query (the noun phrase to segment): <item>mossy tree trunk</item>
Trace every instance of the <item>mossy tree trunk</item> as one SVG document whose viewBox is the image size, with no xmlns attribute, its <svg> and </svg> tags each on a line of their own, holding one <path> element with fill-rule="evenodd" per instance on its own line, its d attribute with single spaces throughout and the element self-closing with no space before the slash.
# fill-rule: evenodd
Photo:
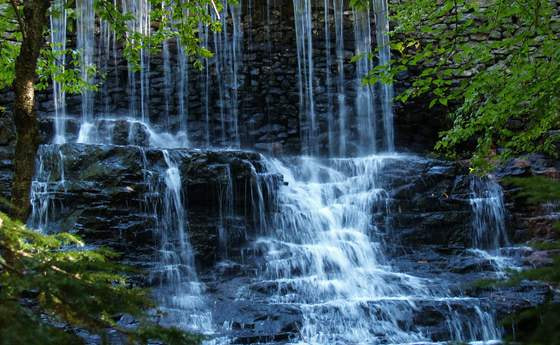
<svg viewBox="0 0 560 345">
<path fill-rule="evenodd" d="M 25 221 L 29 213 L 31 185 L 35 167 L 35 158 L 39 143 L 38 119 L 35 109 L 35 86 L 37 62 L 44 43 L 45 33 L 48 22 L 48 11 L 51 0 L 23 0 L 23 11 L 19 19 L 20 29 L 23 35 L 20 52 L 15 65 L 15 77 L 13 85 L 15 96 L 13 111 L 17 137 L 14 161 L 14 176 L 12 186 L 12 197 L 13 217 L 20 220 Z"/>
</svg>

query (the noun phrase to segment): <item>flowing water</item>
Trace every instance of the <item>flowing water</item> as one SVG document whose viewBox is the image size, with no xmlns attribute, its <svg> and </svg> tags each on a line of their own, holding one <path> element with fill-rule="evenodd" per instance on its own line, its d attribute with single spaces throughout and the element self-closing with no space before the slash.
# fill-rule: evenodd
<svg viewBox="0 0 560 345">
<path fill-rule="evenodd" d="M 520 270 L 520 264 L 517 259 L 519 253 L 527 249 L 523 247 L 511 247 L 510 241 L 507 233 L 505 207 L 503 198 L 503 191 L 499 183 L 490 177 L 480 178 L 475 176 L 470 179 L 470 202 L 472 210 L 472 238 L 473 240 L 471 252 L 482 259 L 491 263 L 498 277 L 503 278 L 507 277 L 507 272 L 511 270 Z"/>
<path fill-rule="evenodd" d="M 159 282 L 159 288 L 154 292 L 159 303 L 158 309 L 164 312 L 160 323 L 170 326 L 177 326 L 192 331 L 207 333 L 212 329 L 211 315 L 206 305 L 203 294 L 204 286 L 199 282 L 195 268 L 193 253 L 188 237 L 188 222 L 185 205 L 180 171 L 175 158 L 169 150 L 161 150 L 165 165 L 163 173 L 156 173 L 145 166 L 146 180 L 150 189 L 146 200 L 146 207 L 153 213 L 159 238 L 159 246 L 155 270 L 151 272 L 153 281 Z"/>
<path fill-rule="evenodd" d="M 301 136 L 303 153 L 314 155 L 318 153 L 317 141 L 317 124 L 315 108 L 314 89 L 314 70 L 312 28 L 312 4 L 311 0 L 293 0 L 297 51 L 298 67 L 298 78 Z"/>
<path fill-rule="evenodd" d="M 488 341 L 500 338 L 500 329 L 495 323 L 491 312 L 476 299 L 454 295 L 439 282 L 399 272 L 391 267 L 384 252 L 383 234 L 391 231 L 389 224 L 383 219 L 376 223 L 373 215 L 389 216 L 390 192 L 384 189 L 385 184 L 383 170 L 386 165 L 414 158 L 394 156 L 369 156 L 361 158 L 324 160 L 308 157 L 300 157 L 285 163 L 278 160 L 269 161 L 269 170 L 281 173 L 286 182 L 278 194 L 278 209 L 265 235 L 255 242 L 255 246 L 264 253 L 265 261 L 258 276 L 258 289 L 246 288 L 243 296 L 255 302 L 260 298 L 273 305 L 291 305 L 301 310 L 303 317 L 300 342 L 306 344 L 392 344 L 430 342 L 432 335 L 414 324 L 415 314 L 430 306 L 437 307 L 447 320 L 449 340 L 462 342 L 480 340 Z M 269 293 L 263 297 L 253 291 L 262 291 L 264 285 Z"/>
<path fill-rule="evenodd" d="M 248 283 L 241 283 L 234 302 L 267 306 L 269 311 L 286 307 L 293 308 L 301 317 L 295 337 L 284 339 L 284 343 L 319 344 L 395 344 L 426 343 L 438 339 L 461 342 L 498 340 L 502 336 L 492 310 L 485 301 L 464 296 L 449 287 L 449 283 L 438 278 L 419 277 L 391 265 L 386 239 L 392 231 L 392 193 L 385 170 L 388 166 L 400 166 L 419 158 L 394 154 L 392 85 L 363 85 L 362 79 L 376 63 L 367 57 L 374 52 L 373 39 L 377 40 L 377 65 L 390 64 L 389 25 L 386 0 L 375 0 L 371 8 L 348 10 L 348 2 L 341 0 L 324 0 L 317 4 L 311 0 L 293 0 L 299 107 L 302 150 L 307 156 L 266 160 L 266 175 L 252 166 L 250 196 L 253 212 L 250 217 L 259 235 L 248 244 L 257 258 Z M 191 78 L 199 82 L 199 92 L 191 95 L 189 84 L 189 57 L 180 48 L 174 58 L 171 40 L 162 46 L 164 115 L 150 114 L 150 57 L 147 46 L 141 52 L 139 72 L 130 64 L 128 70 L 129 113 L 123 116 L 107 114 L 111 106 L 107 100 L 104 115 L 95 114 L 92 92 L 82 93 L 82 117 L 76 142 L 89 145 L 121 145 L 142 154 L 142 170 L 147 190 L 143 204 L 147 212 L 157 223 L 155 227 L 157 243 L 150 277 L 161 309 L 165 312 L 160 322 L 207 334 L 218 333 L 209 303 L 213 292 L 207 290 L 196 272 L 193 249 L 189 240 L 189 224 L 185 184 L 188 176 L 181 176 L 182 152 L 172 149 L 189 147 L 190 97 L 198 97 L 200 104 L 199 115 L 204 146 L 239 147 L 241 143 L 239 119 L 243 61 L 243 9 L 252 11 L 254 2 L 226 3 L 220 17 L 224 30 L 214 34 L 201 25 L 199 29 L 201 44 L 214 50 L 215 56 L 203 60 L 203 69 Z M 472 179 L 473 254 L 495 258 L 498 249 L 508 244 L 502 192 L 495 182 Z M 58 144 L 40 147 L 32 190 L 33 213 L 29 223 L 34 227 L 46 231 L 54 225 L 56 211 L 55 196 L 66 188 L 65 158 Z M 218 187 L 218 246 L 222 260 L 233 260 L 227 235 L 234 230 L 235 171 L 229 164 L 216 165 L 224 177 Z M 87 67 L 93 63 L 93 0 L 81 0 L 76 2 L 78 42 L 83 66 L 82 75 L 89 78 Z M 150 1 L 121 0 L 122 8 L 136 16 L 129 24 L 133 30 L 146 35 L 150 33 Z M 55 84 L 56 126 L 55 144 L 67 142 L 64 126 L 64 95 Z M 327 93 L 326 127 L 320 123 L 316 77 L 325 75 Z M 65 15 L 51 17 L 53 43 L 64 44 Z M 436 333 L 420 323 L 423 313 L 438 314 L 445 326 Z M 107 60 L 115 41 L 110 30 L 102 24 L 103 48 Z M 317 28 L 322 28 L 327 45 L 323 54 L 316 54 L 314 39 Z M 220 343 L 237 343 L 227 334 L 233 330 L 233 320 L 226 320 Z M 267 0 L 265 34 L 271 49 L 271 4 Z M 345 42 L 345 22 L 352 20 L 354 47 Z M 355 70 L 348 69 L 348 51 L 365 57 L 357 61 Z M 281 175 L 285 179 L 275 192 L 268 175 Z M 322 151 L 341 158 L 317 158 Z M 150 158 L 154 151 L 161 157 L 156 163 Z M 323 9 L 322 16 L 312 17 L 319 7 Z M 255 344 L 264 341 L 252 339 L 244 343 Z M 173 113 L 173 104 L 178 104 L 178 114 Z M 164 119 L 155 124 L 151 116 Z M 313 21 L 322 17 L 321 27 Z M 320 58 L 325 60 L 325 66 L 315 61 Z M 371 19 L 373 13 L 376 19 L 374 29 Z M 214 88 L 218 97 L 212 98 Z"/>
<path fill-rule="evenodd" d="M 52 6 L 50 20 L 52 50 L 57 59 L 57 66 L 62 73 L 65 69 L 66 57 L 67 23 L 67 13 L 64 6 L 65 2 L 64 0 L 56 0 Z M 66 107 L 65 92 L 61 83 L 53 80 L 53 94 L 55 113 L 55 133 L 53 143 L 57 144 L 61 144 L 65 143 L 66 123 Z"/>
<path fill-rule="evenodd" d="M 77 48 L 80 55 L 80 59 L 81 79 L 90 84 L 94 84 L 94 71 L 91 69 L 95 67 L 94 57 L 95 37 L 95 31 L 91 29 L 95 26 L 94 0 L 78 0 L 76 3 L 76 11 L 77 17 L 76 21 L 77 31 Z M 94 94 L 92 90 L 84 90 L 81 94 L 81 107 L 82 123 L 87 123 L 92 120 L 94 109 Z"/>
</svg>

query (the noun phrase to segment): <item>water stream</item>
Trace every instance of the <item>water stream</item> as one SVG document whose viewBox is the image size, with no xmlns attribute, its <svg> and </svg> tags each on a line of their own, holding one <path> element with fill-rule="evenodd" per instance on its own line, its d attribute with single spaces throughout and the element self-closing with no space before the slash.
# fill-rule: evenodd
<svg viewBox="0 0 560 345">
<path fill-rule="evenodd" d="M 254 239 L 245 234 L 249 255 L 237 259 L 236 266 L 253 265 L 247 274 L 235 278 L 235 297 L 230 304 L 245 303 L 238 313 L 262 306 L 270 313 L 259 319 L 263 323 L 277 311 L 287 307 L 300 317 L 294 330 L 281 340 L 244 337 L 243 344 L 278 343 L 358 345 L 430 343 L 436 339 L 459 342 L 499 340 L 503 334 L 487 301 L 462 295 L 443 279 L 418 276 L 391 265 L 386 240 L 393 230 L 392 194 L 386 169 L 422 158 L 395 154 L 392 85 L 363 85 L 362 78 L 377 64 L 390 65 L 389 26 L 387 0 L 376 0 L 367 9 L 350 9 L 344 0 L 293 0 L 295 40 L 293 53 L 297 66 L 300 130 L 303 157 L 262 158 L 266 175 L 252 165 L 250 196 L 252 213 L 246 222 L 256 227 Z M 245 38 L 252 42 L 253 36 L 244 34 L 244 10 L 253 11 L 254 2 L 226 3 L 220 16 L 224 30 L 214 33 L 199 25 L 201 44 L 213 49 L 215 56 L 203 60 L 203 70 L 191 74 L 189 58 L 172 40 L 164 43 L 161 54 L 164 107 L 159 114 L 150 114 L 150 56 L 148 47 L 142 48 L 139 71 L 128 65 L 128 114 L 110 114 L 111 105 L 108 99 L 102 113 L 94 107 L 92 91 L 81 95 L 82 114 L 75 142 L 103 147 L 118 145 L 142 155 L 142 173 L 147 190 L 143 204 L 146 211 L 156 222 L 156 240 L 150 277 L 161 311 L 161 323 L 218 336 L 221 343 L 237 344 L 233 318 L 215 325 L 221 311 L 210 312 L 217 291 L 208 291 L 195 266 L 195 253 L 190 241 L 186 183 L 189 177 L 181 174 L 183 156 L 192 145 L 187 130 L 197 116 L 204 146 L 241 147 L 243 124 L 239 123 Z M 471 186 L 473 249 L 475 255 L 497 257 L 499 248 L 508 245 L 502 191 L 496 182 L 472 179 Z M 29 224 L 46 232 L 56 224 L 55 196 L 66 188 L 65 157 L 59 144 L 40 147 L 32 193 L 33 212 Z M 219 269 L 237 258 L 229 251 L 228 233 L 233 230 L 237 181 L 234 164 L 215 164 L 223 178 L 218 187 L 218 231 Z M 76 3 L 78 43 L 84 78 L 90 78 L 88 67 L 94 63 L 93 0 L 81 0 Z M 121 0 L 123 9 L 136 15 L 129 24 L 137 33 L 150 34 L 150 1 Z M 54 84 L 56 126 L 54 144 L 72 141 L 65 131 L 65 97 L 58 84 Z M 53 49 L 63 49 L 66 39 L 66 12 L 51 17 Z M 320 74 L 326 82 L 326 124 L 320 123 L 317 89 Z M 103 41 L 100 45 L 106 60 L 115 53 L 113 33 L 101 22 Z M 438 317 L 446 325 L 435 330 L 419 321 L 424 312 Z M 269 50 L 272 35 L 271 4 L 267 0 L 265 34 Z M 320 28 L 327 43 L 323 54 L 316 54 L 315 36 Z M 282 175 L 283 181 L 276 190 L 265 176 Z M 353 69 L 348 69 L 349 52 L 353 50 L 360 58 Z M 345 25 L 352 28 L 355 45 L 346 43 Z M 188 106 L 194 96 L 201 104 L 193 113 Z M 369 57 L 375 51 L 374 38 L 378 46 L 377 62 Z M 198 81 L 198 92 L 191 92 L 190 82 Z M 400 174 L 421 174 L 403 168 Z M 250 164 L 240 159 L 235 164 Z M 505 270 L 497 264 L 496 271 Z"/>
<path fill-rule="evenodd" d="M 384 188 L 385 183 L 383 171 L 385 165 L 416 158 L 394 155 L 376 155 L 360 158 L 323 160 L 310 157 L 300 157 L 284 162 L 277 160 L 270 161 L 269 170 L 281 173 L 287 183 L 278 193 L 279 208 L 265 236 L 256 241 L 255 246 L 265 253 L 265 259 L 258 276 L 257 290 L 250 286 L 244 292 L 244 297 L 254 301 L 263 298 L 269 304 L 296 306 L 303 314 L 300 344 L 393 344 L 430 342 L 433 336 L 428 331 L 414 324 L 415 316 L 425 308 L 436 308 L 447 320 L 449 340 L 464 342 L 479 340 L 487 341 L 500 339 L 501 331 L 493 319 L 492 312 L 475 299 L 453 294 L 440 282 L 397 271 L 387 261 L 383 234 L 391 231 L 390 225 L 382 218 L 390 216 L 390 192 Z M 374 214 L 381 214 L 381 221 L 375 223 Z M 265 296 L 252 292 L 265 289 Z"/>
</svg>

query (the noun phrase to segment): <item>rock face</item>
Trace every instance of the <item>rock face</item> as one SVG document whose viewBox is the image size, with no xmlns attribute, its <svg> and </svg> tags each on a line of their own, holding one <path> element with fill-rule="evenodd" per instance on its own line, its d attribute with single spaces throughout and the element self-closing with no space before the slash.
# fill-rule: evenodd
<svg viewBox="0 0 560 345">
<path fill-rule="evenodd" d="M 79 233 L 88 243 L 113 247 L 124 254 L 124 259 L 148 270 L 154 269 L 155 256 L 159 248 L 160 231 L 158 209 L 164 206 L 165 181 L 171 160 L 179 172 L 188 236 L 193 248 L 200 279 L 205 283 L 208 302 L 216 325 L 229 324 L 222 332 L 237 344 L 281 343 L 298 338 L 303 316 L 301 310 L 295 306 L 271 304 L 264 298 L 274 286 L 256 278 L 256 274 L 262 267 L 267 255 L 254 240 L 268 234 L 267 219 L 277 212 L 277 195 L 283 179 L 260 154 L 249 152 L 175 149 L 171 150 L 150 149 L 133 146 L 110 146 L 68 144 L 60 146 L 42 146 L 40 153 L 38 180 L 34 185 L 35 195 L 33 225 L 52 231 L 64 230 Z M 492 290 L 474 287 L 472 283 L 482 278 L 496 277 L 496 269 L 493 259 L 472 250 L 472 212 L 469 200 L 469 186 L 465 168 L 457 164 L 411 157 L 387 162 L 380 173 L 389 192 L 387 208 L 372 210 L 372 221 L 381 230 L 387 259 L 396 270 L 427 279 L 437 285 L 434 289 L 447 289 L 452 295 L 464 292 L 473 297 L 483 297 L 482 303 L 494 306 L 499 317 L 541 302 L 550 291 L 546 286 L 528 283 L 521 287 Z M 402 327 L 431 334 L 434 340 L 450 339 L 449 327 L 446 323 L 450 310 L 460 311 L 466 322 L 475 310 L 466 301 L 458 300 L 446 309 L 437 301 L 424 300 L 419 302 L 410 323 Z M 528 250 L 521 255 L 530 258 L 532 253 Z M 254 296 L 249 299 L 240 296 Z"/>
<path fill-rule="evenodd" d="M 15 151 L 15 138 L 16 140 L 15 130 L 11 114 L 11 113 L 0 111 L 0 197 L 5 200 L 9 200 L 13 173 L 13 159 Z M 4 203 L 0 202 L 0 210 L 5 212 L 6 210 Z"/>
<path fill-rule="evenodd" d="M 553 224 L 560 220 L 560 206 L 556 203 L 546 203 L 538 205 L 533 205 L 523 198 L 516 195 L 517 188 L 513 184 L 504 183 L 504 191 L 512 219 L 511 224 L 515 242 L 524 242 L 535 239 L 544 240 L 557 239 L 557 233 L 554 229 Z M 518 178 L 529 177 L 543 177 L 555 179 L 560 179 L 560 163 L 558 160 L 549 158 L 542 155 L 535 154 L 520 158 L 512 159 L 502 166 L 496 173 L 497 177 L 507 180 L 510 177 Z"/>
<path fill-rule="evenodd" d="M 156 187 L 165 177 L 165 173 L 168 168 L 164 154 L 169 155 L 177 164 L 181 178 L 183 202 L 187 210 L 185 222 L 189 222 L 188 231 L 200 267 L 211 267 L 221 256 L 219 241 L 232 244 L 228 250 L 230 254 L 239 254 L 239 247 L 247 237 L 255 234 L 252 230 L 257 223 L 253 215 L 267 210 L 254 209 L 259 203 L 254 199 L 260 190 L 261 180 L 267 180 L 272 187 L 279 180 L 278 176 L 265 174 L 262 157 L 257 153 L 233 151 L 170 150 L 166 151 L 129 146 L 105 146 L 70 144 L 59 146 L 42 146 L 39 153 L 38 181 L 34 183 L 33 215 L 30 221 L 33 226 L 49 231 L 71 231 L 83 236 L 90 243 L 113 247 L 135 262 L 149 263 L 157 247 L 158 219 L 157 209 L 165 191 Z M 240 231 L 218 235 L 224 223 L 233 224 Z"/>
</svg>

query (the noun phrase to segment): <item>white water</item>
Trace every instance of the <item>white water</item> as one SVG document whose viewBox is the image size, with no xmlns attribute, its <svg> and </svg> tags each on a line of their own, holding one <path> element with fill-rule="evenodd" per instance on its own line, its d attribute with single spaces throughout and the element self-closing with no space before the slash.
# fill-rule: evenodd
<svg viewBox="0 0 560 345">
<path fill-rule="evenodd" d="M 125 145 L 133 145 L 148 146 L 158 148 L 185 148 L 189 147 L 188 137 L 185 132 L 180 131 L 175 134 L 155 128 L 139 120 L 132 118 L 120 118 L 98 118 L 93 122 L 82 123 L 78 135 L 77 143 L 90 144 L 102 144 L 111 145 L 115 144 L 115 127 L 123 124 L 128 132 L 128 137 Z M 148 145 L 142 145 L 141 136 L 146 135 Z"/>
<path fill-rule="evenodd" d="M 505 208 L 503 197 L 503 191 L 499 183 L 490 177 L 482 178 L 473 176 L 470 181 L 470 201 L 472 209 L 472 246 L 471 253 L 480 258 L 487 261 L 493 266 L 494 270 L 499 278 L 507 278 L 507 271 L 516 270 L 521 270 L 520 265 L 516 257 L 518 253 L 526 250 L 526 248 L 520 247 L 511 247 L 507 232 Z"/>
<path fill-rule="evenodd" d="M 52 224 L 52 219 L 56 211 L 56 206 L 54 202 L 56 192 L 64 192 L 66 180 L 65 177 L 64 156 L 58 145 L 54 145 L 43 145 L 39 147 L 37 155 L 34 179 L 32 182 L 31 193 L 30 197 L 32 213 L 28 221 L 29 226 L 42 232 L 49 232 Z"/>
<path fill-rule="evenodd" d="M 363 158 L 322 160 L 308 157 L 300 157 L 286 164 L 277 160 L 270 161 L 268 170 L 283 174 L 287 185 L 281 187 L 278 196 L 278 209 L 266 234 L 256 242 L 255 246 L 265 253 L 265 262 L 258 277 L 258 287 L 268 286 L 267 303 L 297 306 L 303 313 L 304 321 L 300 331 L 303 344 L 361 344 L 430 342 L 430 336 L 414 325 L 413 317 L 422 305 L 436 305 L 446 317 L 451 340 L 458 341 L 491 340 L 500 338 L 500 332 L 490 313 L 484 310 L 477 300 L 453 295 L 436 282 L 395 271 L 386 261 L 383 250 L 382 233 L 391 231 L 390 226 L 383 220 L 375 222 L 373 214 L 389 212 L 389 192 L 384 189 L 383 170 L 386 165 L 413 158 L 396 156 L 371 156 Z M 244 294 L 245 298 L 259 298 L 249 289 Z M 464 310 L 456 307 L 462 301 Z"/>
<path fill-rule="evenodd" d="M 508 245 L 509 241 L 506 230 L 503 195 L 502 187 L 496 181 L 489 179 L 481 179 L 474 176 L 470 182 L 471 196 L 470 200 L 473 211 L 472 230 L 473 228 L 473 247 L 483 249 L 495 250 L 501 247 Z"/>
<path fill-rule="evenodd" d="M 150 62 L 149 47 L 147 47 L 141 42 L 135 42 L 143 45 L 140 51 L 139 72 L 137 72 L 134 65 L 129 62 L 128 67 L 129 110 L 131 116 L 138 118 L 147 123 L 150 121 L 149 115 L 150 83 Z M 127 24 L 132 31 L 147 36 L 151 34 L 150 11 L 151 8 L 149 0 L 122 0 L 122 9 L 124 13 L 130 13 L 135 17 L 127 23 Z"/>
<path fill-rule="evenodd" d="M 339 156 L 343 157 L 347 156 L 347 142 L 349 138 L 347 135 L 347 108 L 346 99 L 345 76 L 344 68 L 345 62 L 345 58 L 344 53 L 345 49 L 344 44 L 344 0 L 333 0 L 334 16 L 336 36 L 336 51 L 337 73 L 337 102 L 338 108 Z"/>
<path fill-rule="evenodd" d="M 157 222 L 156 227 L 159 238 L 159 247 L 155 268 L 152 272 L 152 279 L 159 282 L 159 287 L 155 292 L 158 302 L 158 309 L 162 311 L 163 315 L 159 321 L 161 324 L 178 327 L 192 331 L 207 333 L 212 331 L 212 318 L 203 298 L 204 285 L 199 282 L 195 268 L 193 253 L 188 237 L 188 223 L 182 186 L 181 176 L 177 163 L 169 151 L 163 149 L 162 153 L 166 167 L 163 174 L 157 173 L 145 166 L 146 177 L 150 190 L 147 196 L 146 203 L 148 210 L 152 212 Z"/>
<path fill-rule="evenodd" d="M 426 305 L 436 305 L 445 316 L 450 340 L 464 341 L 500 339 L 500 332 L 491 313 L 477 300 L 451 294 L 443 284 L 397 271 L 386 262 L 382 233 L 391 231 L 389 222 L 390 199 L 383 173 L 385 165 L 412 158 L 393 155 L 323 160 L 303 156 L 287 164 L 278 160 L 271 161 L 268 168 L 283 175 L 288 185 L 281 186 L 278 198 L 279 210 L 271 221 L 265 218 L 265 196 L 260 188 L 250 189 L 255 210 L 254 221 L 263 235 L 254 245 L 267 254 L 256 281 L 270 287 L 266 303 L 293 305 L 301 310 L 304 318 L 301 330 L 302 344 L 361 344 L 430 342 L 432 335 L 415 325 L 413 317 Z M 157 227 L 159 242 L 155 265 L 160 269 L 151 276 L 159 285 L 157 296 L 166 314 L 163 323 L 210 334 L 214 325 L 204 297 L 204 286 L 198 281 L 188 236 L 188 224 L 178 158 L 172 151 L 162 150 L 165 166 L 151 167 L 145 157 L 145 177 L 151 191 L 145 205 L 158 221 Z M 359 60 L 354 80 L 357 91 L 354 112 L 347 104 L 350 94 L 345 85 L 344 0 L 333 0 L 336 44 L 336 97 L 338 109 L 328 118 L 329 153 L 343 155 L 377 152 L 377 139 L 381 138 L 387 151 L 393 150 L 392 90 L 389 86 L 361 87 L 361 77 L 374 65 L 367 59 Z M 205 126 L 206 145 L 215 140 L 229 146 L 239 146 L 238 113 L 242 33 L 240 7 L 227 5 L 221 15 L 224 24 L 228 17 L 232 25 L 212 38 L 216 56 L 206 61 L 202 75 L 202 109 Z M 130 113 L 127 118 L 93 117 L 86 101 L 78 142 L 90 144 L 113 144 L 117 121 L 126 120 L 129 131 L 127 145 L 137 145 L 138 127 L 148 136 L 149 147 L 179 148 L 188 146 L 188 57 L 180 53 L 179 101 L 182 129 L 176 134 L 170 134 L 168 124 L 150 124 L 149 107 L 149 56 L 142 52 L 140 75 L 129 67 Z M 305 152 L 317 155 L 319 130 L 315 105 L 312 7 L 310 0 L 294 0 L 296 24 L 300 101 Z M 64 184 L 64 165 L 60 169 L 60 179 L 53 181 L 48 167 L 41 152 L 33 191 L 34 223 L 37 228 L 47 228 L 52 213 L 53 185 Z M 227 179 L 222 186 L 219 209 L 220 225 L 219 232 L 220 248 L 227 259 L 227 241 L 233 196 L 231 171 L 225 166 Z M 476 228 L 486 234 L 489 222 L 499 227 L 499 203 L 491 196 L 473 197 Z M 370 13 L 354 11 L 354 30 L 357 53 L 371 53 L 372 28 Z M 376 2 L 374 8 L 377 18 L 376 34 L 380 47 L 379 59 L 381 64 L 390 62 L 387 31 L 386 2 Z M 138 16 L 131 27 L 145 34 L 149 33 L 149 4 L 143 1 L 123 1 L 123 6 Z M 164 52 L 164 75 L 166 87 L 172 84 L 170 69 L 171 57 Z M 208 28 L 201 28 L 202 45 L 210 45 Z M 170 114 L 171 94 L 166 94 L 166 119 Z M 239 298 L 257 298 L 249 287 Z M 324 13 L 325 35 L 329 35 L 329 15 Z M 267 35 L 270 35 L 270 6 L 267 6 Z M 214 102 L 218 105 L 219 125 L 215 126 Z M 383 123 L 383 137 L 376 133 L 376 123 Z M 218 87 L 218 100 L 211 99 L 211 90 Z M 381 111 L 375 108 L 376 97 L 380 97 Z M 352 131 L 351 124 L 357 125 L 357 138 Z M 487 235 L 481 235 L 480 244 L 487 240 Z M 212 73 L 219 75 L 215 86 Z M 326 0 L 323 4 L 325 12 L 329 4 Z M 338 137 L 333 124 L 338 124 Z M 335 101 L 329 91 L 329 101 Z M 255 181 L 261 178 L 254 172 Z"/>
<path fill-rule="evenodd" d="M 177 45 L 179 50 L 178 65 L 179 65 L 178 92 L 177 96 L 178 100 L 179 107 L 180 125 L 180 131 L 186 134 L 188 140 L 188 122 L 189 110 L 188 112 L 189 104 L 189 73 L 188 58 L 184 52 L 183 48 L 179 47 L 179 39 L 177 39 Z"/>
</svg>

